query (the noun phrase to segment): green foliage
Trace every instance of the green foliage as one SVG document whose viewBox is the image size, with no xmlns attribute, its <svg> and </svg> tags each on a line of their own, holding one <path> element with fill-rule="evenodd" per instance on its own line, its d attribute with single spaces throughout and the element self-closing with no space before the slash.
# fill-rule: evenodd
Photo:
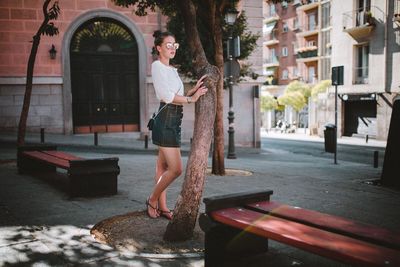
<svg viewBox="0 0 400 267">
<path fill-rule="evenodd" d="M 50 20 L 55 20 L 57 19 L 59 14 L 60 14 L 60 9 L 58 3 L 58 1 L 56 1 L 50 9 L 49 8 L 48 15 Z"/>
<path fill-rule="evenodd" d="M 53 22 L 48 22 L 42 29 L 41 34 L 44 35 L 51 36 L 58 35 L 59 31 L 57 27 L 55 26 Z M 48 11 L 47 15 L 49 20 L 56 20 L 58 17 L 60 13 L 60 9 L 58 3 L 58 1 L 55 1 L 51 8 Z"/>
<path fill-rule="evenodd" d="M 192 56 L 186 40 L 186 36 L 184 31 L 183 18 L 179 13 L 179 9 L 177 6 L 177 1 L 171 0 L 112 0 L 112 2 L 118 6 L 127 7 L 133 7 L 133 12 L 139 16 L 146 16 L 148 10 L 155 11 L 156 7 L 160 8 L 161 12 L 170 18 L 167 24 L 168 30 L 175 34 L 176 41 L 180 43 L 179 53 L 177 53 L 172 63 L 178 66 L 179 71 L 183 73 L 189 77 L 193 77 L 194 71 L 191 60 Z M 206 10 L 206 5 L 202 5 L 200 1 L 194 1 L 197 9 L 197 21 L 198 29 L 205 53 L 208 60 L 211 64 L 215 65 L 213 40 L 212 32 L 209 28 L 209 10 Z M 236 22 L 232 31 L 234 36 L 240 36 L 241 56 L 237 58 L 240 60 L 246 59 L 254 50 L 257 46 L 256 42 L 261 35 L 251 33 L 248 29 L 246 13 L 242 11 Z M 241 64 L 241 76 L 251 76 L 255 79 L 257 75 L 251 69 L 250 65 Z M 223 19 L 222 19 L 223 39 L 227 39 L 229 32 L 228 26 Z M 227 45 L 224 44 L 224 51 Z M 239 1 L 234 1 L 235 4 Z"/>
<path fill-rule="evenodd" d="M 193 58 L 186 40 L 182 18 L 177 12 L 168 14 L 170 15 L 167 25 L 168 30 L 175 34 L 177 42 L 180 42 L 179 54 L 178 52 L 172 62 L 179 67 L 179 71 L 189 77 L 193 77 L 194 70 L 193 69 L 192 61 L 187 59 Z M 239 16 L 234 26 L 233 32 L 234 36 L 240 36 L 240 41 L 241 55 L 237 59 L 245 59 L 253 52 L 257 45 L 256 43 L 260 35 L 254 34 L 248 31 L 246 12 L 242 12 Z M 197 16 L 197 21 L 200 37 L 207 59 L 210 63 L 215 65 L 213 38 L 212 33 L 208 26 L 208 18 L 205 16 Z M 250 65 L 242 64 L 240 76 L 250 76 L 254 77 L 254 75 Z M 221 26 L 223 29 L 223 39 L 225 40 L 228 38 L 229 30 L 224 20 Z M 226 44 L 224 44 L 224 60 L 226 60 Z M 202 12 L 200 6 L 197 13 Z"/>
<path fill-rule="evenodd" d="M 133 13 L 138 16 L 145 16 L 148 14 L 148 10 L 155 11 L 158 6 L 164 15 L 175 10 L 177 10 L 177 6 L 176 0 L 111 0 L 115 5 L 127 8 L 129 7 L 133 7 Z"/>
<path fill-rule="evenodd" d="M 312 87 L 311 92 L 311 96 L 313 101 L 316 101 L 319 93 L 323 93 L 327 91 L 327 89 L 331 86 L 332 82 L 331 80 L 324 80 L 322 81 L 321 81 L 314 86 Z"/>
<path fill-rule="evenodd" d="M 307 104 L 306 99 L 303 94 L 299 91 L 295 91 L 293 92 L 285 93 L 277 98 L 280 105 L 286 105 L 290 106 L 298 112 L 299 111 Z"/>
<path fill-rule="evenodd" d="M 307 103 L 307 101 L 311 94 L 311 90 L 309 86 L 306 84 L 302 82 L 296 81 L 292 81 L 294 82 L 289 83 L 287 87 L 285 89 L 284 94 L 277 98 L 280 105 L 288 105 L 290 106 L 297 111 L 300 111 Z"/>
<path fill-rule="evenodd" d="M 299 92 L 302 93 L 305 98 L 306 98 L 310 97 L 311 93 L 311 89 L 310 86 L 303 82 L 297 81 L 292 81 L 292 82 L 288 84 L 288 85 L 285 89 L 285 93 Z"/>
<path fill-rule="evenodd" d="M 277 99 L 269 93 L 263 95 L 261 95 L 260 100 L 260 108 L 262 112 L 268 111 L 269 110 L 273 110 L 278 108 L 278 103 Z"/>
</svg>

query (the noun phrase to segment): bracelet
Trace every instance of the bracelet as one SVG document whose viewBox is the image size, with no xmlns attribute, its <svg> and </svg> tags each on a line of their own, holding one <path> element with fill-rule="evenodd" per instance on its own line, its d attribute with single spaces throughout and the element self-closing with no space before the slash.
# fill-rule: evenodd
<svg viewBox="0 0 400 267">
<path fill-rule="evenodd" d="M 190 103 L 188 104 L 192 103 L 192 101 L 191 97 L 186 97 L 187 103 Z"/>
</svg>

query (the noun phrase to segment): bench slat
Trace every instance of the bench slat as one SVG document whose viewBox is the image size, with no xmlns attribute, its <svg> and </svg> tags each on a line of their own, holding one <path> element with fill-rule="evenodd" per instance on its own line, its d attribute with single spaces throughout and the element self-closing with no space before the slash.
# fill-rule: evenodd
<svg viewBox="0 0 400 267">
<path fill-rule="evenodd" d="M 383 228 L 335 216 L 314 211 L 291 206 L 272 201 L 264 201 L 246 205 L 250 208 L 263 213 L 268 213 L 273 215 L 279 217 L 293 221 L 312 226 L 329 231 L 349 236 L 395 249 L 400 249 L 400 233 L 392 232 Z"/>
<path fill-rule="evenodd" d="M 266 215 L 250 210 L 242 208 L 229 208 L 211 212 L 211 217 L 216 221 L 237 228 L 296 247 L 329 258 L 358 266 L 400 266 L 400 255 L 398 251 L 369 243 L 323 230 L 318 229 L 271 215 Z"/>
<path fill-rule="evenodd" d="M 49 150 L 45 151 L 42 151 L 42 152 L 55 157 L 66 160 L 75 160 L 84 159 L 79 157 L 78 157 L 74 155 L 59 151 L 53 150 L 49 151 Z"/>
<path fill-rule="evenodd" d="M 33 159 L 49 163 L 56 166 L 57 167 L 65 169 L 68 169 L 70 166 L 69 161 L 58 158 L 55 157 L 39 151 L 24 151 L 23 154 Z"/>
</svg>

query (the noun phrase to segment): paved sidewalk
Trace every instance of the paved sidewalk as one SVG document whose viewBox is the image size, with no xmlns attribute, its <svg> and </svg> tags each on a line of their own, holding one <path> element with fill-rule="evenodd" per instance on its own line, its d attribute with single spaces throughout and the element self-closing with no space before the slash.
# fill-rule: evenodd
<svg viewBox="0 0 400 267">
<path fill-rule="evenodd" d="M 89 231 L 92 226 L 103 219 L 133 211 L 143 210 L 145 199 L 151 190 L 156 148 L 150 144 L 148 149 L 144 149 L 144 143 L 134 134 L 103 134 L 99 136 L 99 147 L 93 147 L 93 136 L 83 135 L 66 136 L 46 134 L 46 142 L 54 143 L 78 155 L 89 158 L 93 157 L 118 156 L 121 170 L 118 180 L 118 194 L 114 196 L 94 198 L 69 198 L 64 192 L 41 180 L 30 176 L 17 174 L 15 161 L 4 161 L 15 159 L 15 134 L 6 134 L 2 133 L 0 140 L 0 266 L 178 266 L 204 266 L 202 254 L 164 255 L 143 254 L 117 250 L 97 242 L 90 236 Z M 237 160 L 225 160 L 226 167 L 250 171 L 253 175 L 244 177 L 236 176 L 207 176 L 203 197 L 251 190 L 272 189 L 274 193 L 271 199 L 289 204 L 319 211 L 385 227 L 397 231 L 400 224 L 400 191 L 389 188 L 371 185 L 366 182 L 380 177 L 381 168 L 374 168 L 370 165 L 341 161 L 338 165 L 333 164 L 331 159 L 292 153 L 283 150 L 255 149 L 237 148 Z M 305 252 L 270 241 L 271 251 L 246 266 L 345 266 Z M 172 208 L 180 191 L 183 180 L 181 176 L 169 189 L 168 205 Z M 286 138 L 323 142 L 323 140 L 300 134 L 286 134 Z M 39 134 L 28 134 L 27 141 L 40 142 Z M 353 139 L 347 141 L 354 145 L 365 145 L 365 140 Z M 368 144 L 382 147 L 385 143 L 370 139 Z M 189 144 L 184 144 L 183 151 L 189 151 Z M 184 153 L 183 162 L 186 166 L 187 157 Z M 199 210 L 204 211 L 203 203 Z M 337 142 L 344 142 L 343 138 Z"/>
</svg>

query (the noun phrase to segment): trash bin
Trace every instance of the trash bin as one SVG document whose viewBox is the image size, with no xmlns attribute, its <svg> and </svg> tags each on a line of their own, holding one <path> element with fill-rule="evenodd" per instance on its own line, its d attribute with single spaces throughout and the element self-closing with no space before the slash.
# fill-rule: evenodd
<svg viewBox="0 0 400 267">
<path fill-rule="evenodd" d="M 335 153 L 336 147 L 336 126 L 333 124 L 326 124 L 325 126 L 324 135 L 325 147 L 325 151 L 331 153 Z"/>
</svg>

